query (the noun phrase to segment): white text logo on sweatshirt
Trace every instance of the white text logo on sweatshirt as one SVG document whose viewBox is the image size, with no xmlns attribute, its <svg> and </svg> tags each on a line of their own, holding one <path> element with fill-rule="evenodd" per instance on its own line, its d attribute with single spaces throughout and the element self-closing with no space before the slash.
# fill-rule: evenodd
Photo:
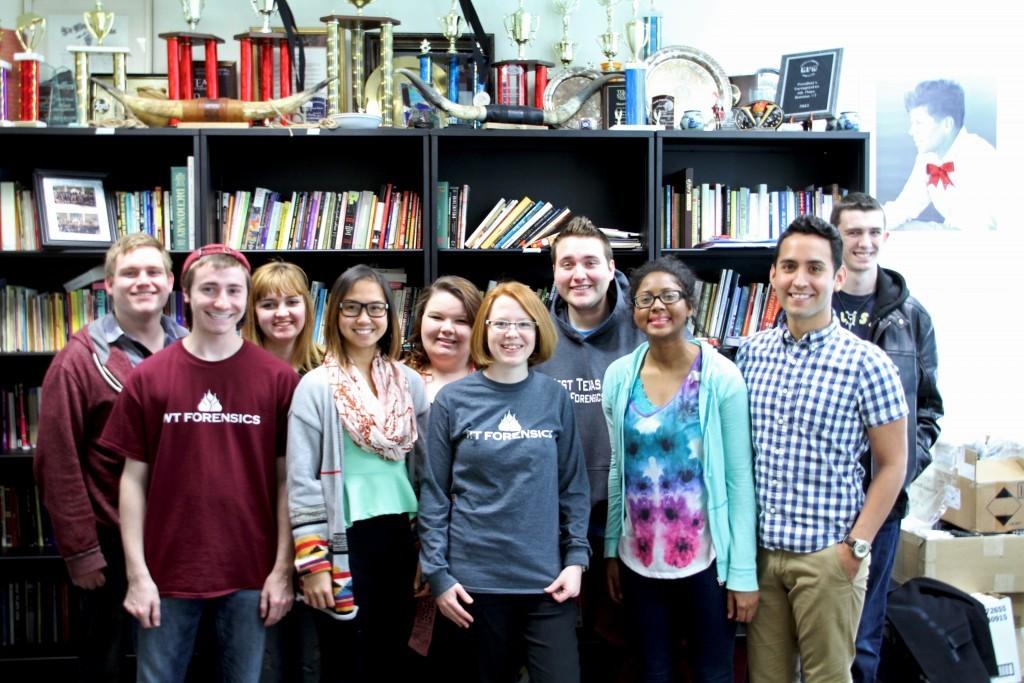
<svg viewBox="0 0 1024 683">
<path fill-rule="evenodd" d="M 261 415 L 238 413 L 224 412 L 218 396 L 208 389 L 200 398 L 196 412 L 166 412 L 163 416 L 164 423 L 231 423 L 236 424 L 259 425 L 261 421 Z"/>
<path fill-rule="evenodd" d="M 480 430 L 466 430 L 466 437 L 473 440 L 506 441 L 522 439 L 535 439 L 539 438 L 550 439 L 554 437 L 554 432 L 550 429 L 523 429 L 515 415 L 509 409 L 502 417 L 498 425 L 498 430 L 494 431 Z"/>
</svg>

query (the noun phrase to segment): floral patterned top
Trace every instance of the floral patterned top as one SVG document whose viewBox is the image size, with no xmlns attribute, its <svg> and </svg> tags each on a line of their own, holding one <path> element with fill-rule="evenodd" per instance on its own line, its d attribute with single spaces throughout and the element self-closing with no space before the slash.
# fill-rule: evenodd
<svg viewBox="0 0 1024 683">
<path fill-rule="evenodd" d="M 650 578 L 682 578 L 696 574 L 710 566 L 715 554 L 707 521 L 707 495 L 703 478 L 703 444 L 698 414 L 701 359 L 699 354 L 676 395 L 663 406 L 654 406 L 647 397 L 639 373 L 632 387 L 624 424 L 624 457 L 623 466 L 626 500 L 626 519 L 618 550 L 620 558 L 634 572 Z"/>
</svg>

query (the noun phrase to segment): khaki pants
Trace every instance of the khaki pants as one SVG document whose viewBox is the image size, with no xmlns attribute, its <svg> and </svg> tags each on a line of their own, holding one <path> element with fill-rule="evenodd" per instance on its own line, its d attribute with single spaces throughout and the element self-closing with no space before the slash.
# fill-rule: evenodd
<svg viewBox="0 0 1024 683">
<path fill-rule="evenodd" d="M 838 683 L 851 680 L 851 668 L 855 654 L 855 639 L 865 595 L 870 558 L 864 559 L 853 581 L 849 580 L 840 562 L 837 546 L 830 546 L 818 552 L 803 554 L 759 548 L 757 561 L 760 601 L 755 618 L 748 628 L 748 656 L 752 683 L 787 683 L 797 679 L 798 655 L 806 683 Z"/>
</svg>

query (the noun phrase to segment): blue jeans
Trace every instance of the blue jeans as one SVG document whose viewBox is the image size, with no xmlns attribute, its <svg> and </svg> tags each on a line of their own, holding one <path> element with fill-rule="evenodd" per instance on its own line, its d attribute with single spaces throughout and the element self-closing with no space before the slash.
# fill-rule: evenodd
<svg viewBox="0 0 1024 683">
<path fill-rule="evenodd" d="M 854 683 L 874 683 L 879 665 L 887 603 L 888 589 L 900 535 L 900 519 L 894 518 L 886 521 L 879 530 L 872 544 L 867 589 L 861 618 L 856 639 L 856 654 L 852 669 L 852 675 Z"/>
<path fill-rule="evenodd" d="M 621 585 L 627 617 L 627 636 L 640 655 L 644 683 L 663 683 L 677 678 L 677 659 L 674 655 L 680 635 L 685 636 L 692 680 L 704 683 L 733 683 L 733 657 L 736 622 L 727 618 L 726 589 L 718 583 L 716 566 L 714 562 L 705 570 L 689 577 L 678 579 L 658 579 L 641 576 L 620 562 Z"/>
<path fill-rule="evenodd" d="M 259 613 L 260 590 L 243 590 L 216 598 L 206 599 L 160 598 L 160 627 L 145 629 L 137 626 L 137 683 L 179 683 L 184 680 L 192 655 L 198 629 L 204 610 L 208 609 L 213 618 L 220 652 L 220 666 L 224 683 L 253 683 L 259 680 L 264 649 L 265 629 Z"/>
</svg>

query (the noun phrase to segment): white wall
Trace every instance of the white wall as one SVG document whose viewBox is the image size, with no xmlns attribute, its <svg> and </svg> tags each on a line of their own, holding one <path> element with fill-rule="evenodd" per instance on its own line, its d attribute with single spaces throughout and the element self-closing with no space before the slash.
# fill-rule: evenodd
<svg viewBox="0 0 1024 683">
<path fill-rule="evenodd" d="M 755 0 L 736 0 L 726 3 L 702 3 L 662 0 L 659 4 L 664 15 L 664 44 L 687 44 L 709 52 L 729 74 L 750 73 L 762 66 L 779 66 L 780 54 L 840 46 L 845 48 L 839 109 L 861 111 L 864 130 L 873 129 L 876 81 L 942 76 L 950 64 L 998 81 L 998 147 L 1007 165 L 1024 160 L 1024 87 L 1022 83 L 1024 6 L 1011 0 L 978 0 L 956 3 L 945 0 L 866 0 L 856 3 L 766 3 Z M 1018 263 L 1024 254 L 1021 219 L 1013 215 L 997 236 L 967 240 L 947 235 L 895 234 L 888 244 L 885 262 L 906 275 L 913 291 L 935 316 L 940 349 L 941 382 L 947 405 L 944 433 L 958 439 L 987 434 L 1013 435 L 1024 441 L 1024 421 L 1017 406 L 1024 383 L 1024 362 L 1015 355 L 1024 340 L 1024 323 L 1014 304 L 1019 297 Z M 448 0 L 376 0 L 366 9 L 367 14 L 392 16 L 402 21 L 400 31 L 439 32 L 438 17 L 448 12 Z M 227 37 L 223 58 L 237 59 L 237 48 L 230 36 L 258 23 L 247 0 L 209 0 L 199 30 Z M 604 13 L 595 0 L 582 0 L 572 20 L 572 37 L 578 43 L 579 63 L 600 61 L 595 36 L 604 31 Z M 515 0 L 476 0 L 477 9 L 486 30 L 496 35 L 497 58 L 514 57 L 514 49 L 503 34 L 502 17 L 516 9 Z M 561 28 L 552 2 L 527 0 L 526 9 L 540 15 L 542 24 L 530 56 L 552 60 L 551 45 L 558 40 Z M 321 15 L 352 11 L 343 0 L 291 0 L 299 25 L 314 26 Z M 177 0 L 153 0 L 154 33 L 185 29 Z M 0 0 L 0 25 L 11 27 L 21 10 L 21 0 Z M 161 42 L 155 46 L 154 72 L 166 70 Z M 629 2 L 618 5 L 616 15 L 619 31 L 629 15 Z M 90 0 L 67 0 L 68 11 L 89 8 Z M 1007 169 L 1006 177 L 1020 177 L 1020 172 Z"/>
</svg>

